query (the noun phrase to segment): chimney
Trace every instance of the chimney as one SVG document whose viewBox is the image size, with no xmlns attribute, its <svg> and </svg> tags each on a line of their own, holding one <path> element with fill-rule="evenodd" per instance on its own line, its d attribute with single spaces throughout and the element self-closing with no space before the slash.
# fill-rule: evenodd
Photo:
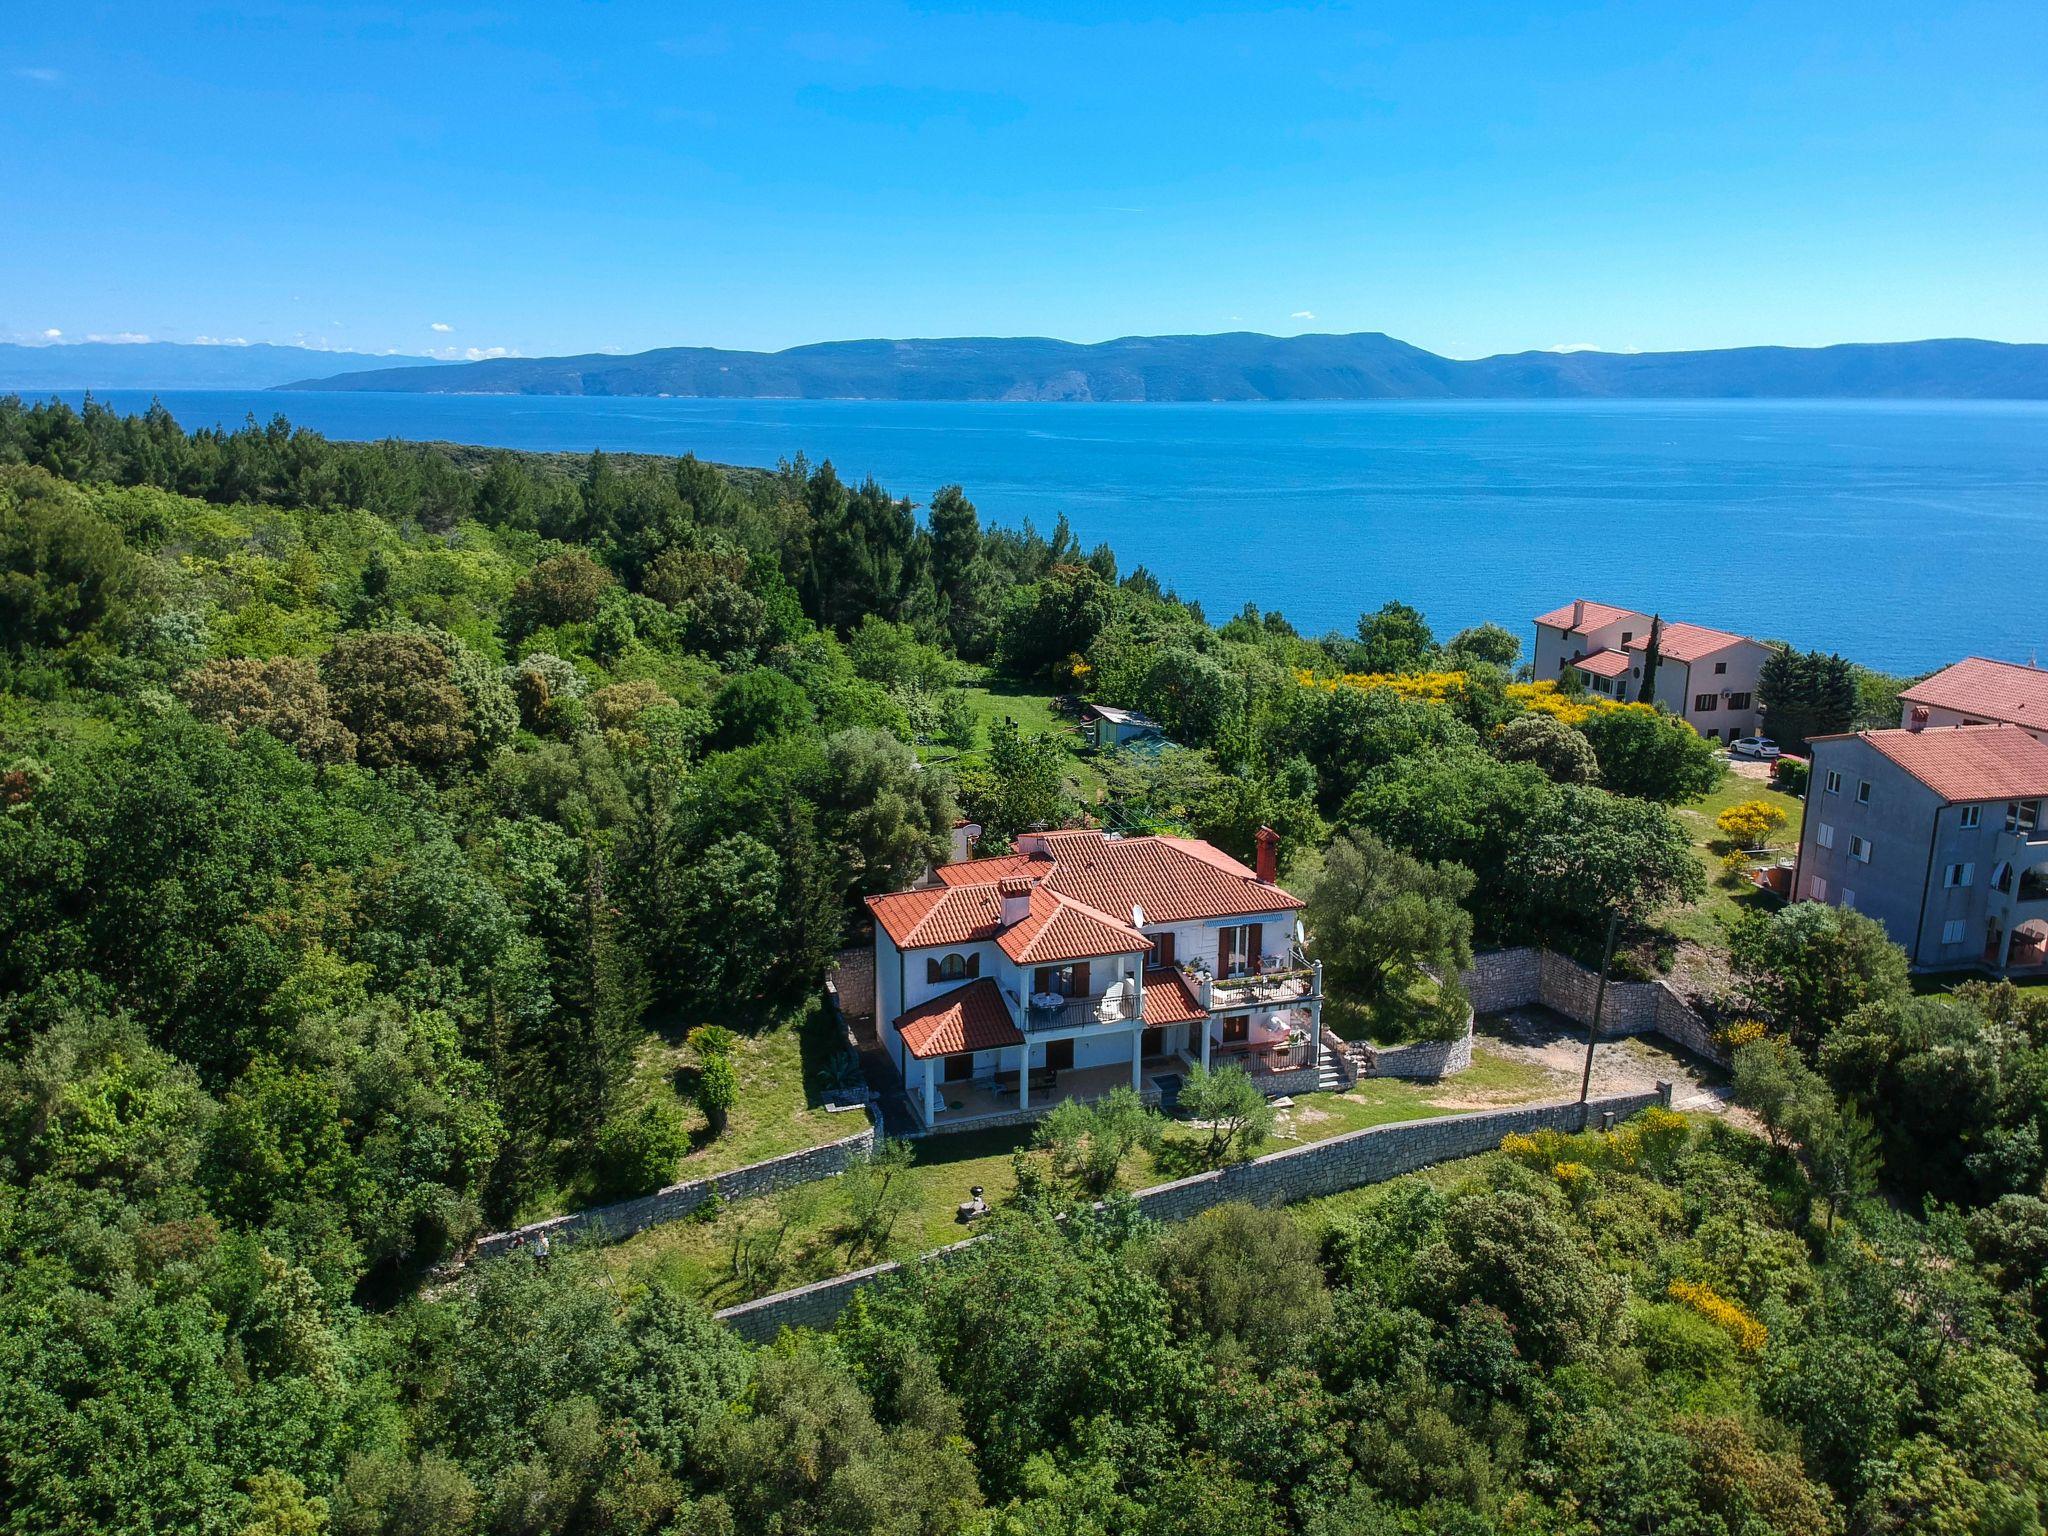
<svg viewBox="0 0 2048 1536">
<path fill-rule="evenodd" d="M 1581 628 L 1584 620 L 1585 602 L 1584 598 L 1574 599 L 1573 606 L 1571 628 L 1575 631 Z"/>
<path fill-rule="evenodd" d="M 1033 881 L 1021 876 L 1010 876 L 999 881 L 997 889 L 1001 900 L 1000 923 L 1005 930 L 1028 917 Z"/>
<path fill-rule="evenodd" d="M 1277 878 L 1277 854 L 1280 838 L 1270 826 L 1262 826 L 1256 836 L 1256 873 L 1260 882 L 1269 885 L 1275 883 Z"/>
<path fill-rule="evenodd" d="M 1909 731 L 1917 732 L 1925 729 L 1929 720 L 1929 712 L 1927 707 L 1923 705 L 1916 705 L 1911 708 L 1907 727 Z"/>
</svg>

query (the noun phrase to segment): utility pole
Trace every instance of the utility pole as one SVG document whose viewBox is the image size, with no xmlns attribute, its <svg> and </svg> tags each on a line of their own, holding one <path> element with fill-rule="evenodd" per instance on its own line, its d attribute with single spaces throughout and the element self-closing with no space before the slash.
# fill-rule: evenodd
<svg viewBox="0 0 2048 1536">
<path fill-rule="evenodd" d="M 1582 1132 L 1587 1128 L 1590 1079 L 1597 1040 L 1621 913 L 1617 907 L 1610 912 L 1593 1013 L 1588 1029 L 1587 1046 L 1582 1075 L 1579 1128 Z"/>
</svg>

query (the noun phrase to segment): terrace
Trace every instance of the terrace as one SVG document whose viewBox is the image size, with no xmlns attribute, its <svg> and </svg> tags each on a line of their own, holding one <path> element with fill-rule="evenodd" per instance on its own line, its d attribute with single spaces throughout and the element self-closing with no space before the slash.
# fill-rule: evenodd
<svg viewBox="0 0 2048 1536">
<path fill-rule="evenodd" d="M 979 1124 L 997 1124 L 1037 1118 L 1062 1100 L 1094 1101 L 1132 1083 L 1132 1071 L 1128 1063 L 1086 1068 L 1033 1068 L 1028 1109 L 1020 1107 L 1016 1071 L 999 1072 L 991 1076 L 940 1084 L 938 1112 L 933 1122 L 933 1130 L 951 1130 Z M 1178 1056 L 1145 1057 L 1140 1066 L 1140 1096 L 1147 1105 L 1158 1105 L 1163 1093 L 1153 1074 L 1177 1075 L 1186 1071 L 1186 1063 Z"/>
</svg>

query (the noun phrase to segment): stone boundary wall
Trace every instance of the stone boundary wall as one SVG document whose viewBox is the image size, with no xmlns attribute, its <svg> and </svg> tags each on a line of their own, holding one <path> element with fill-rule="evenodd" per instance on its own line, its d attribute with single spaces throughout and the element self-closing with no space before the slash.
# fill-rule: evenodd
<svg viewBox="0 0 2048 1536">
<path fill-rule="evenodd" d="M 651 1227 L 687 1217 L 715 1194 L 727 1200 L 750 1199 L 839 1174 L 856 1158 L 873 1151 L 878 1133 L 872 1111 L 861 1113 L 862 1129 L 844 1138 L 710 1176 L 667 1186 L 651 1194 L 604 1206 L 593 1207 L 486 1236 L 478 1242 L 471 1257 L 490 1257 L 505 1252 L 517 1237 L 530 1241 L 544 1232 L 554 1244 L 590 1236 L 600 1242 L 615 1242 Z"/>
<path fill-rule="evenodd" d="M 1372 1127 L 1138 1192 L 1135 1198 L 1144 1214 L 1163 1221 L 1180 1221 L 1220 1204 L 1241 1200 L 1263 1205 L 1290 1203 L 1391 1179 L 1430 1165 L 1493 1150 L 1505 1135 L 1547 1128 L 1568 1132 L 1624 1119 L 1654 1104 L 1670 1104 L 1671 1085 L 1662 1083 L 1655 1092 L 1594 1096 L 1583 1109 L 1575 1100 Z M 890 1262 L 720 1310 L 716 1315 L 750 1342 L 769 1343 L 784 1327 L 828 1327 L 857 1292 L 904 1271 L 904 1264 Z M 981 1239 L 970 1238 L 922 1256 L 914 1263 L 945 1262 Z"/>
<path fill-rule="evenodd" d="M 1372 1047 L 1372 1062 L 1363 1075 L 1375 1078 L 1437 1079 L 1465 1071 L 1472 1063 L 1474 1016 L 1468 1016 L 1463 1036 L 1451 1041 L 1422 1041 L 1395 1047 Z"/>
<path fill-rule="evenodd" d="M 1590 1023 L 1598 990 L 1598 975 L 1566 957 L 1547 950 L 1519 948 L 1480 953 L 1461 979 L 1478 1013 L 1498 1013 L 1539 1003 L 1583 1025 Z M 1649 982 L 1609 982 L 1602 1018 L 1602 1039 L 1654 1033 L 1706 1060 L 1727 1068 L 1728 1056 L 1714 1039 L 1711 1026 L 1662 980 Z"/>
</svg>

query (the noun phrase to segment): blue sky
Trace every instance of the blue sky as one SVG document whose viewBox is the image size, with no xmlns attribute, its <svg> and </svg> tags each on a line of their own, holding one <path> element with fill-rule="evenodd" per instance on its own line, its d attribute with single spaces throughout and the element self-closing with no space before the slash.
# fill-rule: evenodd
<svg viewBox="0 0 2048 1536">
<path fill-rule="evenodd" d="M 86 4 L 9 5 L 0 50 L 0 339 L 133 335 L 286 341 L 368 350 L 551 353 L 687 344 L 769 348 L 853 336 L 1382 330 L 1452 356 L 1570 345 L 1649 349 L 1966 335 L 2048 342 L 2048 4 L 2014 3 L 1438 3 L 1313 6 L 570 4 L 428 7 Z"/>
</svg>

